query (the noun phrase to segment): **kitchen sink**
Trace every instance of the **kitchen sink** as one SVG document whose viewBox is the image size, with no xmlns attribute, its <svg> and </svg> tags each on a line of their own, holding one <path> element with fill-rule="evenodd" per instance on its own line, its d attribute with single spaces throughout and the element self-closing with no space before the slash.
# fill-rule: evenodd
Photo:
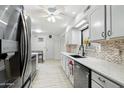
<svg viewBox="0 0 124 93">
<path fill-rule="evenodd" d="M 86 57 L 78 55 L 70 55 L 71 57 L 78 58 L 86 58 Z"/>
</svg>

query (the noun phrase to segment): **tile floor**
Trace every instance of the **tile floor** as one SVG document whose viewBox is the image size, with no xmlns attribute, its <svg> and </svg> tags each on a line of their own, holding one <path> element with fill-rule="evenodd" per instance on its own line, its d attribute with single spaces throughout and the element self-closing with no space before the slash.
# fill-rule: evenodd
<svg viewBox="0 0 124 93">
<path fill-rule="evenodd" d="M 59 61 L 53 60 L 47 60 L 49 61 L 45 61 L 42 65 L 42 63 L 38 63 L 37 72 L 37 74 L 32 83 L 32 88 L 72 88 L 72 86 L 66 76 L 64 72 L 63 71 L 63 70 Z"/>
</svg>

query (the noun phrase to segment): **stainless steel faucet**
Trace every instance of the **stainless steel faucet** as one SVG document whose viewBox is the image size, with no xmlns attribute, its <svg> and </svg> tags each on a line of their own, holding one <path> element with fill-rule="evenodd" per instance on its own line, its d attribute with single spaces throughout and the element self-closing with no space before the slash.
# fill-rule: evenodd
<svg viewBox="0 0 124 93">
<path fill-rule="evenodd" d="M 85 56 L 84 47 L 83 45 L 80 45 L 78 52 L 79 53 L 77 54 L 81 54 L 81 56 Z M 80 53 L 80 52 L 81 52 L 82 53 Z"/>
</svg>

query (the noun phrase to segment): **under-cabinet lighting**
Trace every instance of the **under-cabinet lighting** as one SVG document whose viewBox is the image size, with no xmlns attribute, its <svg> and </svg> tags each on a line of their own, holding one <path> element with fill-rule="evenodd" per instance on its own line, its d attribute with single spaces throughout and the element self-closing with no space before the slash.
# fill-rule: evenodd
<svg viewBox="0 0 124 93">
<path fill-rule="evenodd" d="M 83 24 L 87 22 L 86 20 L 83 20 L 75 26 L 77 28 L 81 26 Z"/>
</svg>

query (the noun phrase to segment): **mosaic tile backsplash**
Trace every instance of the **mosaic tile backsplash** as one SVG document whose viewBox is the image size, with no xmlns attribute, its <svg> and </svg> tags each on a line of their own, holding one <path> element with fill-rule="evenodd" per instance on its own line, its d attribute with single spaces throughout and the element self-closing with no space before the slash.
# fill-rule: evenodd
<svg viewBox="0 0 124 93">
<path fill-rule="evenodd" d="M 87 50 L 85 51 L 88 56 L 99 58 L 105 60 L 109 62 L 111 62 L 119 64 L 124 64 L 124 39 L 120 39 L 122 40 L 108 40 L 102 41 L 95 43 L 91 43 L 91 46 L 85 49 Z M 101 49 L 98 49 L 98 45 L 100 48 Z"/>
</svg>

